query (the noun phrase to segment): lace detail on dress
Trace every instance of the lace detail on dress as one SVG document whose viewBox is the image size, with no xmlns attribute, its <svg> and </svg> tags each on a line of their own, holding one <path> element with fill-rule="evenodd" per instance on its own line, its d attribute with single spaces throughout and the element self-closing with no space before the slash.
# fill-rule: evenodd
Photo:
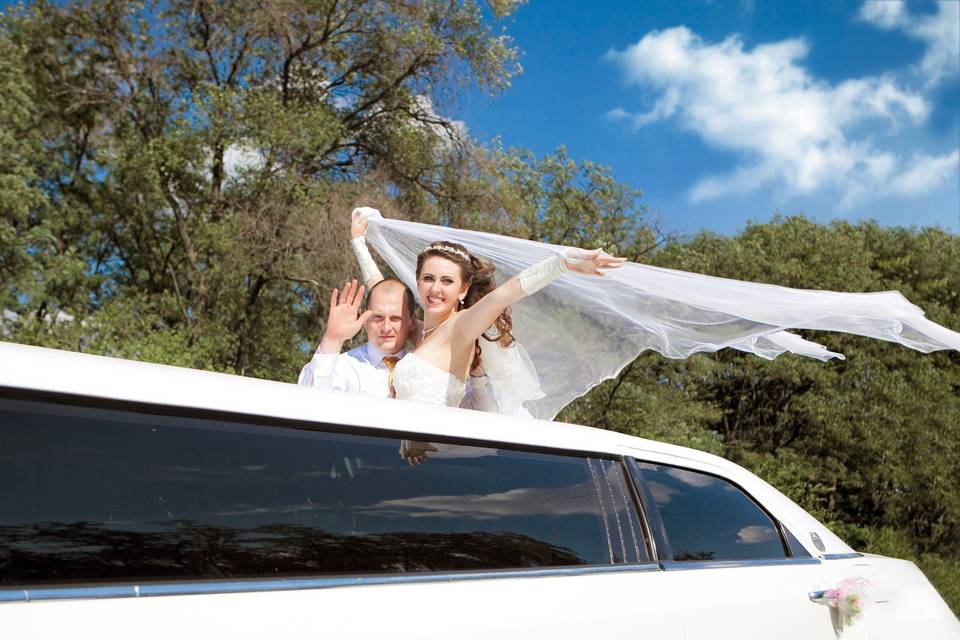
<svg viewBox="0 0 960 640">
<path fill-rule="evenodd" d="M 397 398 L 406 400 L 457 407 L 463 399 L 466 392 L 466 385 L 451 373 L 439 368 L 413 353 L 408 353 L 397 364 L 394 370 L 394 384 Z"/>
</svg>

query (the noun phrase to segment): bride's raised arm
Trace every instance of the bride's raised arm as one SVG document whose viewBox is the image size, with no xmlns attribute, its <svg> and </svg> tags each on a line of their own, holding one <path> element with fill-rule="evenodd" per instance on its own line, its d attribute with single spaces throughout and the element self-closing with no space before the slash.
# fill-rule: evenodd
<svg viewBox="0 0 960 640">
<path fill-rule="evenodd" d="M 384 277 L 375 262 L 366 244 L 365 235 L 368 225 L 367 216 L 373 213 L 380 215 L 378 211 L 369 207 L 358 207 L 353 210 L 351 216 L 351 246 L 360 268 L 364 284 L 368 290 L 384 279 Z"/>
<path fill-rule="evenodd" d="M 568 248 L 561 254 L 556 255 L 532 266 L 519 273 L 502 284 L 470 307 L 461 311 L 453 338 L 458 345 L 468 345 L 480 337 L 507 307 L 526 296 L 533 294 L 567 271 L 588 275 L 603 276 L 606 270 L 619 267 L 626 262 L 626 258 L 611 256 L 601 249 L 587 250 L 576 248 Z"/>
</svg>

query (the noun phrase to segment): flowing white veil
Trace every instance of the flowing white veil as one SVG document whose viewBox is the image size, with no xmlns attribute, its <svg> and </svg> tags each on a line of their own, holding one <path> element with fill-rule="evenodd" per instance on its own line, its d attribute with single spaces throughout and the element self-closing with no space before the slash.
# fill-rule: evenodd
<svg viewBox="0 0 960 640">
<path fill-rule="evenodd" d="M 922 310 L 897 292 L 855 293 L 793 289 L 772 285 L 739 281 L 631 263 L 626 264 L 600 278 L 567 273 L 531 297 L 524 298 L 511 307 L 513 334 L 528 354 L 543 393 L 536 393 L 536 379 L 495 379 L 495 388 L 510 390 L 509 402 L 520 402 L 535 418 L 552 419 L 563 407 L 603 381 L 615 376 L 644 350 L 651 349 L 669 358 L 684 358 L 699 352 L 710 352 L 729 347 L 770 359 L 787 352 L 823 360 L 842 356 L 785 330 L 801 328 L 846 332 L 890 341 L 924 352 L 945 349 L 960 349 L 960 334 L 927 320 Z M 440 239 L 460 243 L 472 253 L 494 262 L 498 283 L 564 249 L 560 246 L 480 232 L 388 219 L 368 209 L 367 241 L 415 293 L 415 258 L 430 243 Z M 510 361 L 500 368 L 491 361 L 494 370 L 513 371 L 527 356 L 519 349 L 504 356 Z"/>
</svg>

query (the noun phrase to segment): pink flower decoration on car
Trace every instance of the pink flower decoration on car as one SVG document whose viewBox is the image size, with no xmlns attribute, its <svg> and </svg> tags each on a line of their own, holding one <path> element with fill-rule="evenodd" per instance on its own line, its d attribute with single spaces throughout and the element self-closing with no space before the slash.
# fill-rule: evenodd
<svg viewBox="0 0 960 640">
<path fill-rule="evenodd" d="M 866 593 L 871 586 L 870 582 L 864 578 L 848 578 L 843 580 L 833 589 L 827 590 L 824 594 L 824 598 L 829 606 L 837 608 L 840 616 L 851 621 L 861 614 L 866 602 Z"/>
</svg>

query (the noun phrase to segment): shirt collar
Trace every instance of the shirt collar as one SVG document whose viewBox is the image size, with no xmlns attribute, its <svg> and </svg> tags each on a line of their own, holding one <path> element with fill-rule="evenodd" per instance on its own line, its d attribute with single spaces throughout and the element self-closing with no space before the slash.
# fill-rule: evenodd
<svg viewBox="0 0 960 640">
<path fill-rule="evenodd" d="M 388 355 L 391 355 L 398 358 L 402 358 L 406 353 L 406 348 L 405 348 L 394 354 L 387 354 L 376 347 L 369 340 L 366 344 L 366 352 L 368 360 L 374 365 L 378 365 L 382 364 L 383 358 Z"/>
</svg>

